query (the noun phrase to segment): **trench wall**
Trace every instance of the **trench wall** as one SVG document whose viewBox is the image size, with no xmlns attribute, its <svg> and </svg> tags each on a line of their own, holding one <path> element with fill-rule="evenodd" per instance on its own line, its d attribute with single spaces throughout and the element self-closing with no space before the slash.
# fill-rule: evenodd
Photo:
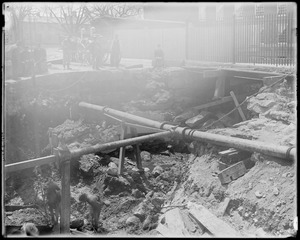
<svg viewBox="0 0 300 240">
<path fill-rule="evenodd" d="M 204 79 L 200 77 L 199 73 L 191 73 L 182 68 L 170 68 L 162 74 L 158 74 L 147 69 L 106 70 L 98 71 L 60 72 L 16 81 L 12 80 L 5 81 L 5 90 L 4 94 L 5 104 L 4 112 L 5 119 L 4 124 L 5 146 L 5 158 L 6 164 L 25 160 L 40 156 L 42 151 L 48 145 L 48 139 L 47 132 L 50 126 L 51 128 L 63 123 L 67 119 L 71 119 L 75 120 L 81 117 L 94 121 L 100 121 L 103 116 L 101 113 L 79 109 L 78 104 L 80 101 L 84 101 L 121 110 L 125 103 L 135 99 L 142 99 L 144 93 L 147 94 L 147 84 L 152 81 L 159 81 L 164 83 L 164 89 L 171 92 L 173 97 L 170 101 L 187 98 L 193 104 L 200 103 L 208 99 L 212 98 L 214 92 L 215 78 Z M 173 104 L 169 102 L 161 111 L 166 110 Z"/>
</svg>

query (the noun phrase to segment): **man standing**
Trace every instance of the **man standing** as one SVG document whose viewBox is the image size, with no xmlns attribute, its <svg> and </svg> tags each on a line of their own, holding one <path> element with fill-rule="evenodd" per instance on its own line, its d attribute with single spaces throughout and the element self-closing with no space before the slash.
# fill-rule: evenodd
<svg viewBox="0 0 300 240">
<path fill-rule="evenodd" d="M 66 37 L 64 41 L 62 42 L 63 54 L 63 66 L 65 70 L 67 66 L 67 69 L 71 69 L 70 67 L 70 63 L 72 48 L 71 50 L 72 45 L 70 37 Z"/>
<path fill-rule="evenodd" d="M 119 35 L 115 35 L 114 42 L 113 40 L 112 48 L 111 52 L 110 59 L 111 66 L 118 67 L 121 59 L 120 52 L 120 46 L 118 36 Z"/>
<path fill-rule="evenodd" d="M 158 43 L 157 48 L 154 52 L 154 57 L 153 66 L 154 68 L 159 67 L 163 67 L 164 65 L 164 53 L 162 49 L 161 50 L 161 45 L 159 44 Z"/>
<path fill-rule="evenodd" d="M 44 48 L 43 49 L 39 43 L 35 49 L 34 48 L 34 52 L 35 70 L 37 74 L 40 74 L 46 72 L 47 72 L 46 58 L 46 50 Z"/>
</svg>

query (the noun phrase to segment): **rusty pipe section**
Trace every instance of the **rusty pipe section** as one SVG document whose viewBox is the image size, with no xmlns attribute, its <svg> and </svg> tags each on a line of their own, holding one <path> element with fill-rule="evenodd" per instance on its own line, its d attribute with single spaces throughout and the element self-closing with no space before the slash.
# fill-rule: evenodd
<svg viewBox="0 0 300 240">
<path fill-rule="evenodd" d="M 170 130 L 184 137 L 188 137 L 199 140 L 222 146 L 231 147 L 247 151 L 260 153 L 271 156 L 285 159 L 289 159 L 296 160 L 296 147 L 280 146 L 273 144 L 269 144 L 265 142 L 248 140 L 244 139 L 227 136 L 199 131 L 188 128 L 178 127 L 174 127 L 173 125 L 166 123 L 161 123 L 157 121 L 152 120 L 137 116 L 127 113 L 102 106 L 82 102 L 78 104 L 81 107 L 97 110 L 115 116 L 119 117 L 128 121 L 132 121 L 136 123 L 166 130 Z"/>
<path fill-rule="evenodd" d="M 123 147 L 128 145 L 132 145 L 158 138 L 170 137 L 173 133 L 172 131 L 163 131 L 165 132 L 156 133 L 138 137 L 127 139 L 111 142 L 102 144 L 98 144 L 88 147 L 80 149 L 71 150 L 70 153 L 70 157 L 72 158 L 76 158 L 86 154 L 94 153 L 113 149 Z"/>
</svg>

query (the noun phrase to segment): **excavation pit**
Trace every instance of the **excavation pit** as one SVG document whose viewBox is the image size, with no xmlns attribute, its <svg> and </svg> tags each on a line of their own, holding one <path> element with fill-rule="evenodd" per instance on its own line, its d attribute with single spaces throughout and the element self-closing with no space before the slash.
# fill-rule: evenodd
<svg viewBox="0 0 300 240">
<path fill-rule="evenodd" d="M 161 122 L 173 120 L 190 109 L 211 102 L 214 97 L 218 79 L 224 78 L 227 83 L 223 96 L 229 96 L 232 90 L 237 96 L 244 95 L 240 102 L 263 86 L 263 81 L 244 79 L 240 82 L 236 80 L 231 70 L 220 71 L 215 68 L 192 68 L 167 68 L 162 71 L 153 71 L 149 69 L 109 69 L 101 71 L 90 71 L 58 73 L 6 83 L 6 141 L 5 150 L 6 164 L 22 161 L 51 154 L 49 143 L 49 129 L 63 139 L 68 146 L 74 149 L 120 139 L 120 126 L 119 122 L 99 112 L 87 109 L 82 109 L 77 105 L 82 101 L 97 105 L 105 106 Z M 128 230 L 126 222 L 142 203 L 151 190 L 158 195 L 149 199 L 155 203 L 161 198 L 168 202 L 174 200 L 173 205 L 180 198 L 180 194 L 176 194 L 171 198 L 166 197 L 175 185 L 185 186 L 185 195 L 197 200 L 214 212 L 217 207 L 225 198 L 226 194 L 236 194 L 230 191 L 226 193 L 216 178 L 205 174 L 197 182 L 191 166 L 197 167 L 197 161 L 204 161 L 203 167 L 214 169 L 216 149 L 206 145 L 201 151 L 197 146 L 191 147 L 192 140 L 178 138 L 165 141 L 155 141 L 142 143 L 140 148 L 151 155 L 150 160 L 145 156 L 142 167 L 150 169 L 142 175 L 137 171 L 130 147 L 126 150 L 126 169 L 124 178 L 117 178 L 106 173 L 110 163 L 118 163 L 119 150 L 82 157 L 72 165 L 71 200 L 72 218 L 89 218 L 82 215 L 86 209 L 78 201 L 78 195 L 85 191 L 94 193 L 109 201 L 110 205 L 103 210 L 99 234 L 117 234 L 121 230 L 127 229 L 129 234 L 143 235 L 149 233 L 149 229 L 155 229 L 154 225 L 143 230 L 143 221 Z M 60 174 L 56 165 L 38 168 L 33 175 L 32 169 L 22 171 L 23 175 L 12 173 L 6 175 L 6 204 L 24 204 L 33 199 L 27 195 L 34 195 L 30 189 L 26 196 L 22 194 L 32 186 L 38 189 L 37 180 L 43 185 L 49 178 L 60 182 Z M 294 175 L 293 165 L 273 165 L 273 161 L 263 156 L 256 156 L 248 153 L 238 159 L 231 158 L 220 162 L 229 165 L 241 159 L 253 158 L 247 167 L 248 172 L 242 177 L 233 181 L 230 186 L 236 184 L 239 189 L 249 189 L 242 185 L 250 179 L 249 172 L 253 177 L 260 176 L 255 182 L 259 187 L 264 176 L 281 169 Z M 220 127 L 216 125 L 208 131 L 221 132 L 233 136 L 248 137 L 240 126 L 237 130 L 225 127 L 236 125 L 243 120 L 236 110 Z M 264 124 L 273 124 L 290 134 L 292 130 L 293 119 L 283 119 L 290 124 L 274 122 L 274 118 L 284 117 L 277 115 L 269 121 L 247 125 L 250 129 L 261 130 Z M 234 102 L 229 101 L 222 104 L 209 107 L 209 111 L 213 114 L 222 116 L 235 107 Z M 267 231 L 279 234 L 282 223 L 270 225 L 259 216 L 253 227 L 264 226 Z M 285 232 L 291 231 L 290 223 L 293 207 L 283 207 L 281 211 L 288 210 L 284 218 L 287 222 L 284 226 Z M 144 210 L 152 215 L 160 214 L 158 209 L 162 206 L 153 204 L 153 209 Z M 91 226 L 85 223 L 84 227 L 77 229 L 91 234 Z M 190 152 L 197 153 L 195 162 L 188 161 Z M 249 120 L 253 112 L 244 107 L 243 111 Z M 272 165 L 271 172 L 264 171 L 261 164 Z M 195 188 L 188 184 L 190 173 L 194 178 Z M 164 170 L 157 175 L 152 172 L 158 165 Z M 248 198 L 253 201 L 252 192 L 245 191 L 247 196 L 242 199 Z M 229 205 L 227 212 L 236 212 L 235 206 Z M 288 194 L 293 195 L 293 190 L 289 189 L 283 192 L 284 196 Z M 261 78 L 274 74 L 259 72 Z M 264 202 L 260 207 L 264 211 L 269 211 Z M 13 214 L 9 216 L 12 222 L 18 215 Z M 186 124 L 183 116 L 178 124 Z M 293 142 L 293 139 L 285 139 L 285 143 Z M 291 206 L 294 200 L 289 204 L 281 204 L 280 206 Z M 289 81 L 294 81 L 288 78 L 287 85 L 294 86 Z M 195 114 L 201 114 L 202 109 L 198 109 Z M 289 184 L 293 183 L 293 178 L 288 178 Z M 268 193 L 262 200 L 272 196 Z M 138 135 L 150 134 L 142 131 Z M 11 223 L 7 225 L 17 225 L 22 223 Z M 241 70 L 238 76 L 246 72 Z M 187 114 L 189 119 L 195 116 Z M 289 90 L 285 97 L 293 91 Z M 244 215 L 245 223 L 248 217 Z M 153 220 L 150 224 L 158 223 Z M 244 194 L 242 190 L 237 194 Z M 41 193 L 36 191 L 40 198 Z M 254 137 L 250 131 L 249 136 Z M 215 168 L 216 172 L 222 170 Z M 246 224 L 241 224 L 246 229 Z M 262 135 L 257 137 L 264 139 Z"/>
</svg>

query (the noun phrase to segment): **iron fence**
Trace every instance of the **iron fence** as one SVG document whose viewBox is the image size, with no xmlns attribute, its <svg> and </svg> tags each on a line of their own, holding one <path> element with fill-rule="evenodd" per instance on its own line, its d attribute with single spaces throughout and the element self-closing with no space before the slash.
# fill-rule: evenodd
<svg viewBox="0 0 300 240">
<path fill-rule="evenodd" d="M 286 14 L 273 14 L 258 16 L 257 15 L 238 17 L 234 16 L 230 19 L 226 19 L 211 21 L 203 21 L 188 27 L 188 44 L 187 55 L 189 60 L 235 63 L 269 64 L 276 65 L 295 65 L 296 51 L 296 22 L 293 14 L 290 13 Z"/>
</svg>

